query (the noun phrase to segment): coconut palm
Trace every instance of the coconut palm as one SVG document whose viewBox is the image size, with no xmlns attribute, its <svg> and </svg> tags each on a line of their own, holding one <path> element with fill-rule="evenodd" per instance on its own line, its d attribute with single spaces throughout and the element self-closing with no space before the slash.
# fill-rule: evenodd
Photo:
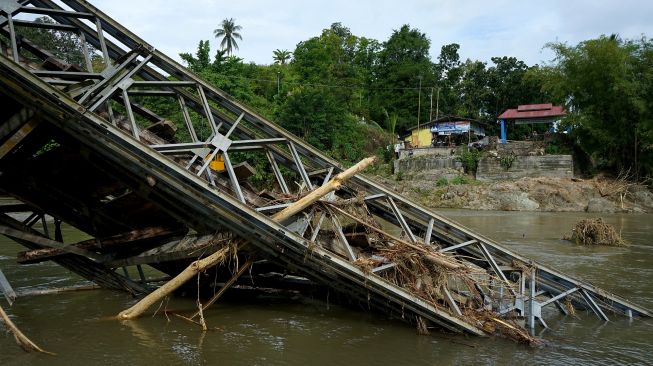
<svg viewBox="0 0 653 366">
<path fill-rule="evenodd" d="M 284 65 L 290 60 L 292 54 L 290 51 L 277 49 L 277 50 L 273 51 L 273 59 L 275 64 L 279 64 Z"/>
<path fill-rule="evenodd" d="M 214 36 L 217 38 L 223 37 L 220 43 L 221 48 L 227 52 L 227 55 L 231 55 L 234 50 L 238 50 L 238 45 L 236 39 L 242 40 L 242 35 L 238 32 L 243 28 L 239 25 L 236 25 L 235 21 L 232 17 L 228 19 L 224 19 L 221 23 L 221 28 L 214 29 Z"/>
</svg>

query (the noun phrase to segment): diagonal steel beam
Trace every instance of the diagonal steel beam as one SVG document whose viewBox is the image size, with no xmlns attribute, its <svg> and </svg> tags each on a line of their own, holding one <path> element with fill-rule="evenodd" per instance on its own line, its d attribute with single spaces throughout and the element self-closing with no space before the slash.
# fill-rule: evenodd
<svg viewBox="0 0 653 366">
<path fill-rule="evenodd" d="M 403 230 L 412 242 L 418 242 L 415 236 L 410 228 L 401 212 L 397 206 L 393 198 L 388 196 L 387 199 L 393 212 L 397 219 L 400 223 Z"/>
</svg>

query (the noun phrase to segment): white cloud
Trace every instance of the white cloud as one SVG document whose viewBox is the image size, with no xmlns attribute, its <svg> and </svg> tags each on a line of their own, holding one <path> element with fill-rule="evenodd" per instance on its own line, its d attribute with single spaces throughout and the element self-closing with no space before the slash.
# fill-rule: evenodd
<svg viewBox="0 0 653 366">
<path fill-rule="evenodd" d="M 589 1 L 567 1 L 557 0 L 549 2 L 503 0 L 493 1 L 473 0 L 469 1 L 449 0 L 405 0 L 401 2 L 388 0 L 274 1 L 257 0 L 225 1 L 197 0 L 184 2 L 169 0 L 130 1 L 126 0 L 91 0 L 97 7 L 159 49 L 178 59 L 178 52 L 194 52 L 200 39 L 209 39 L 214 52 L 219 44 L 213 37 L 213 31 L 222 19 L 233 17 L 243 28 L 238 56 L 248 62 L 271 63 L 274 49 L 293 49 L 297 43 L 317 35 L 332 23 L 339 21 L 351 29 L 354 34 L 384 41 L 403 24 L 409 24 L 427 34 L 432 42 L 431 56 L 436 58 L 442 45 L 455 42 L 461 44 L 461 57 L 487 61 L 494 56 L 514 56 L 531 65 L 550 58 L 550 53 L 541 49 L 547 41 L 562 41 L 572 44 L 604 34 L 617 33 L 626 38 L 637 38 L 644 34 L 653 35 L 653 1 L 623 0 L 617 3 L 605 0 Z"/>
</svg>

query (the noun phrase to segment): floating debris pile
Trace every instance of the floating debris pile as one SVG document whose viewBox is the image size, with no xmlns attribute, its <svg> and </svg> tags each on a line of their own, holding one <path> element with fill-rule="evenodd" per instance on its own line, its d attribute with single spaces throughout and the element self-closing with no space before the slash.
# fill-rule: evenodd
<svg viewBox="0 0 653 366">
<path fill-rule="evenodd" d="M 574 242 L 579 245 L 585 245 L 592 246 L 596 245 L 611 246 L 626 246 L 627 243 L 611 224 L 607 223 L 601 218 L 582 219 L 574 226 L 570 235 L 564 237 L 564 239 Z"/>
</svg>

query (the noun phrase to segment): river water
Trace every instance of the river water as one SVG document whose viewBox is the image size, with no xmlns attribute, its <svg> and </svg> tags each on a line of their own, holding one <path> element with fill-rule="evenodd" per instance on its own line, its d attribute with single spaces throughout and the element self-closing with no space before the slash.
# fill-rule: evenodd
<svg viewBox="0 0 653 366">
<path fill-rule="evenodd" d="M 434 332 L 431 336 L 419 336 L 413 328 L 399 321 L 385 319 L 383 315 L 330 305 L 321 299 L 296 299 L 269 297 L 246 303 L 220 302 L 205 314 L 210 331 L 203 333 L 196 327 L 181 320 L 159 316 L 124 322 L 106 319 L 135 302 L 125 294 L 103 290 L 19 298 L 11 308 L 0 298 L 2 305 L 25 334 L 44 348 L 59 355 L 51 356 L 25 353 L 16 346 L 12 337 L 4 332 L 0 334 L 0 365 L 80 365 L 99 364 L 176 365 L 211 364 L 237 365 L 358 365 L 549 364 L 576 365 L 653 364 L 653 320 L 630 320 L 613 316 L 611 322 L 603 323 L 593 315 L 579 312 L 576 316 L 547 318 L 549 328 L 540 335 L 551 343 L 547 347 L 534 349 L 501 339 L 482 339 Z M 591 248 L 575 246 L 560 239 L 576 221 L 589 215 L 581 213 L 479 212 L 460 210 L 443 210 L 442 214 L 502 243 L 512 250 L 575 276 L 581 277 L 608 291 L 613 292 L 649 309 L 653 308 L 653 215 L 601 215 L 614 225 L 631 244 L 628 248 Z M 15 265 L 15 253 L 23 248 L 3 237 L 0 241 L 0 267 L 17 290 L 53 287 L 83 283 L 76 276 L 51 263 L 23 266 Z M 195 306 L 192 298 L 175 298 L 166 306 L 170 309 L 193 310 Z M 80 235 L 69 228 L 63 236 L 72 241 Z"/>
</svg>

